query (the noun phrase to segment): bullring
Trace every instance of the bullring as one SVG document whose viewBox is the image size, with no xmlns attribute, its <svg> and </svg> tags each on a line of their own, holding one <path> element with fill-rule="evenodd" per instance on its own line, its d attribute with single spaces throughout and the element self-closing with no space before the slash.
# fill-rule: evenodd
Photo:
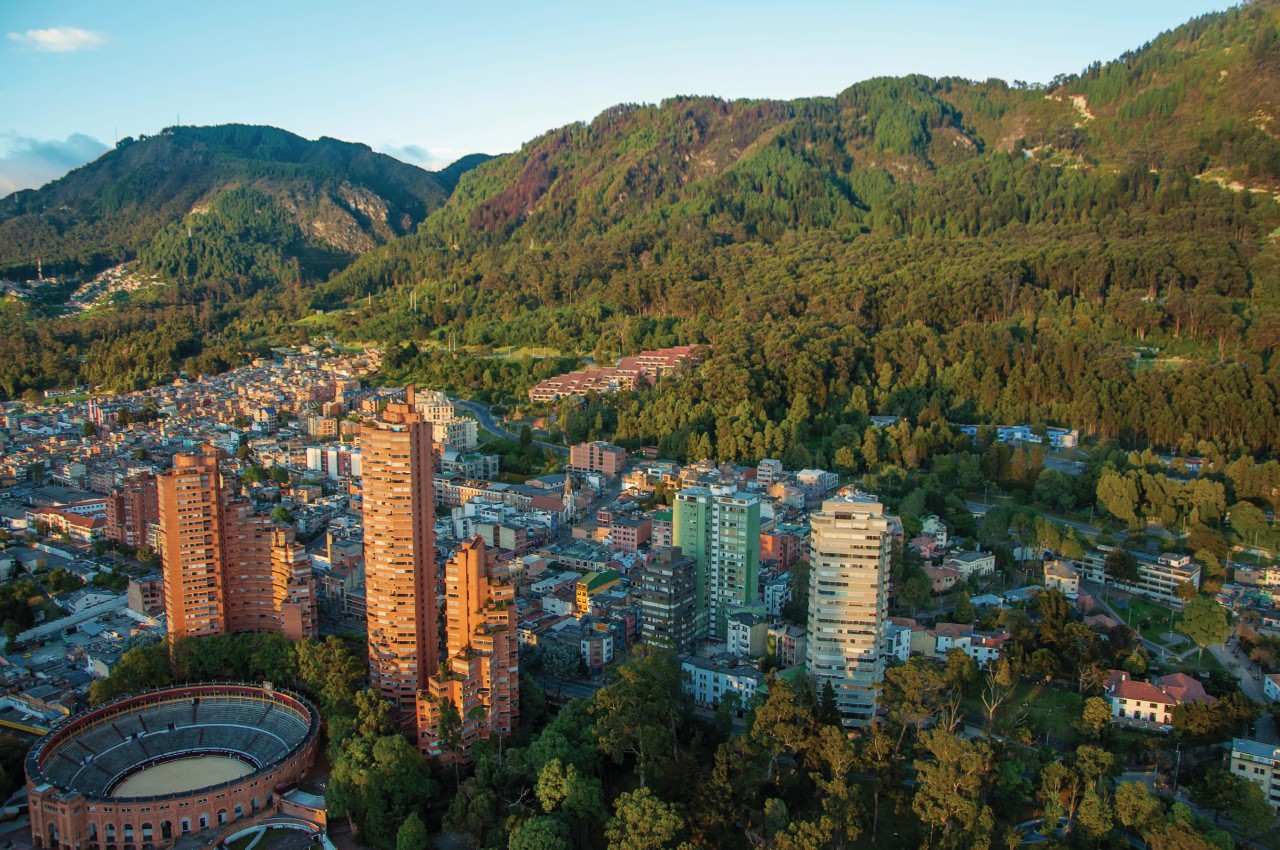
<svg viewBox="0 0 1280 850">
<path fill-rule="evenodd" d="M 212 836 L 231 824 L 273 810 L 279 794 L 297 785 L 313 764 L 320 730 L 320 714 L 305 698 L 268 686 L 224 683 L 178 686 L 126 696 L 77 715 L 41 739 L 28 754 L 26 766 L 32 836 L 37 847 L 94 850 L 163 850 L 184 835 L 207 832 Z"/>
</svg>

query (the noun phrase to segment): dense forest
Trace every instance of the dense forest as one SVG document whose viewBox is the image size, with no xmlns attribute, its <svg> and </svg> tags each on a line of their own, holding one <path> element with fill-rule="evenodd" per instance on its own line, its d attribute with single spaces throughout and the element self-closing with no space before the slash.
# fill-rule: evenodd
<svg viewBox="0 0 1280 850">
<path fill-rule="evenodd" d="M 89 382 L 115 390 L 135 389 L 168 379 L 177 370 L 212 373 L 240 362 L 249 350 L 288 335 L 277 316 L 299 316 L 309 297 L 297 293 L 349 265 L 358 255 L 405 234 L 445 201 L 461 174 L 486 158 L 470 156 L 435 174 L 356 145 L 327 138 L 313 142 L 270 127 L 227 125 L 211 127 L 172 127 L 151 138 L 121 140 L 114 151 L 39 190 L 18 192 L 0 201 L 0 277 L 34 279 L 38 260 L 51 278 L 32 299 L 0 301 L 1 390 L 12 397 L 26 389 Z M 78 281 L 126 260 L 170 283 L 160 290 L 82 315 L 62 316 L 62 305 Z"/>
<path fill-rule="evenodd" d="M 537 345 L 607 358 L 653 346 L 701 342 L 712 352 L 697 374 L 644 393 L 614 396 L 617 441 L 630 445 L 667 443 L 677 457 L 751 461 L 801 445 L 830 464 L 841 449 L 857 449 L 869 414 L 898 414 L 925 428 L 932 422 L 1026 422 L 1075 426 L 1090 435 L 1191 455 L 1275 452 L 1280 388 L 1273 355 L 1280 342 L 1279 142 L 1267 128 L 1280 84 L 1279 5 L 1258 3 L 1194 21 L 1113 62 L 1060 78 L 1047 88 L 917 77 L 861 82 L 834 98 L 776 103 L 677 98 L 656 106 L 620 106 L 587 123 L 554 131 L 464 177 L 452 200 L 411 236 L 371 253 L 316 289 L 311 306 L 335 311 L 328 325 L 346 336 L 414 347 L 393 356 L 397 376 L 438 378 L 449 366 L 431 344 L 452 337 L 482 353 L 506 346 Z M 527 383 L 499 381 L 479 362 L 462 389 L 514 402 Z"/>
<path fill-rule="evenodd" d="M 551 346 L 565 356 L 611 357 L 669 343 L 705 343 L 711 354 L 691 379 L 609 399 L 616 440 L 633 445 L 674 440 L 685 453 L 748 461 L 797 446 L 828 461 L 863 435 L 867 414 L 897 414 L 926 429 L 933 422 L 1025 422 L 1077 426 L 1089 435 L 1186 454 L 1271 455 L 1277 449 L 1280 380 L 1273 357 L 1280 340 L 1279 144 L 1271 124 L 1280 83 L 1280 3 L 1260 2 L 1195 20 L 1122 57 L 1040 86 L 918 77 L 866 80 L 831 98 L 776 102 L 687 97 L 610 109 L 591 122 L 560 128 L 462 174 L 451 197 L 409 233 L 359 257 L 319 245 L 299 217 L 264 212 L 251 187 L 153 230 L 134 250 L 140 265 L 182 280 L 164 304 L 126 304 L 84 320 L 39 322 L 57 307 L 7 304 L 0 313 L 0 387 L 8 394 L 78 379 L 129 389 L 184 367 L 214 369 L 255 345 L 302 339 L 315 332 L 388 345 L 396 378 L 434 379 L 491 401 L 517 402 L 538 368 L 490 356 L 500 346 Z M 243 154 L 266 169 L 297 167 L 267 141 Z M 461 361 L 437 351 L 450 338 L 467 350 Z M 842 424 L 854 427 L 852 439 L 834 439 Z"/>
</svg>

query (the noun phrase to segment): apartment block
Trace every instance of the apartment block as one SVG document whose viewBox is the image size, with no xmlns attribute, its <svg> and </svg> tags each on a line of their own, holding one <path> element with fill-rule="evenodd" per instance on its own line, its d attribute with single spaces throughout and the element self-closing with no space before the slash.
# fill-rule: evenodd
<svg viewBox="0 0 1280 850">
<path fill-rule="evenodd" d="M 369 672 L 369 682 L 404 715 L 418 710 L 418 692 L 426 687 L 427 677 L 436 671 L 439 657 L 437 630 L 437 588 L 435 559 L 432 427 L 415 409 L 413 388 L 408 389 L 406 403 L 391 402 L 376 419 L 366 422 L 361 429 L 362 482 Z"/>
<path fill-rule="evenodd" d="M 445 567 L 445 598 L 446 644 L 438 671 L 431 673 L 417 698 L 418 742 L 420 751 L 447 764 L 470 761 L 471 746 L 480 739 L 508 735 L 513 730 L 519 711 L 518 640 L 516 626 L 515 586 L 510 580 L 508 567 L 499 564 L 479 538 L 463 544 Z M 457 742 L 446 740 L 449 724 L 445 722 L 446 712 L 457 715 Z"/>
<path fill-rule="evenodd" d="M 609 477 L 616 477 L 626 471 L 627 453 L 624 448 L 602 441 L 576 444 L 570 447 L 569 469 L 574 472 L 584 473 L 597 472 Z"/>
<path fill-rule="evenodd" d="M 697 611 L 700 634 L 709 634 L 720 639 L 725 639 L 729 609 L 731 605 L 749 605 L 757 601 L 759 590 L 760 502 L 756 495 L 735 491 L 730 487 L 689 487 L 677 493 L 673 510 L 673 544 L 694 558 L 697 565 Z"/>
<path fill-rule="evenodd" d="M 690 651 L 696 637 L 696 564 L 693 558 L 685 555 L 677 548 L 665 548 L 652 553 L 640 573 L 640 612 L 642 641 L 647 644 L 669 648 L 680 655 Z"/>
<path fill-rule="evenodd" d="M 1113 547 L 1101 546 L 1076 561 L 1080 580 L 1102 584 L 1106 584 L 1180 608 L 1183 603 L 1176 591 L 1180 584 L 1187 583 L 1198 589 L 1200 585 L 1201 567 L 1187 555 L 1168 553 L 1154 559 L 1141 553 L 1134 553 L 1138 566 L 1138 577 L 1132 581 L 1121 581 L 1106 574 L 1105 561 Z"/>
<path fill-rule="evenodd" d="M 158 521 L 159 515 L 158 491 L 155 476 L 147 474 L 131 478 L 121 485 L 112 488 L 106 500 L 106 536 L 122 545 L 137 548 L 147 543 L 147 524 Z"/>
<path fill-rule="evenodd" d="M 873 719 L 886 664 L 882 650 L 887 613 L 891 536 L 881 503 L 868 496 L 853 496 L 845 499 L 824 501 L 822 509 L 811 516 L 812 538 L 808 632 L 808 671 L 819 687 L 832 684 L 844 726 L 864 726 Z"/>
<path fill-rule="evenodd" d="M 269 515 L 258 513 L 250 502 L 233 495 L 233 489 L 222 477 L 217 450 L 208 445 L 200 454 L 177 454 L 173 469 L 157 478 L 160 550 L 164 572 L 164 604 L 169 634 L 174 638 L 251 631 L 281 632 L 297 641 L 317 634 L 315 588 L 304 550 L 294 539 L 293 529 L 275 525 Z"/>
<path fill-rule="evenodd" d="M 1234 738 L 1228 758 L 1229 768 L 1232 774 L 1255 783 L 1263 789 L 1268 803 L 1274 808 L 1280 809 L 1280 747 L 1254 740 Z"/>
</svg>

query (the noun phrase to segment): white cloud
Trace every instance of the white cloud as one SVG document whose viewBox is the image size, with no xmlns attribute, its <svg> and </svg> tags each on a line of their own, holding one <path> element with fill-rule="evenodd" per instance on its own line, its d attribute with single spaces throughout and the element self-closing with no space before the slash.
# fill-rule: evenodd
<svg viewBox="0 0 1280 850">
<path fill-rule="evenodd" d="M 438 170 L 442 169 L 456 160 L 459 156 L 452 150 L 439 150 L 433 151 L 416 144 L 398 145 L 388 143 L 381 146 L 378 151 L 405 162 L 430 170 Z"/>
<path fill-rule="evenodd" d="M 51 27 L 53 28 L 28 30 L 24 32 L 11 32 L 6 36 L 9 40 L 20 43 L 35 50 L 63 53 L 94 49 L 106 43 L 105 35 L 76 27 Z"/>
<path fill-rule="evenodd" d="M 85 134 L 73 134 L 65 140 L 43 140 L 0 132 L 0 197 L 21 189 L 38 187 L 99 156 L 108 149 L 105 144 Z"/>
</svg>

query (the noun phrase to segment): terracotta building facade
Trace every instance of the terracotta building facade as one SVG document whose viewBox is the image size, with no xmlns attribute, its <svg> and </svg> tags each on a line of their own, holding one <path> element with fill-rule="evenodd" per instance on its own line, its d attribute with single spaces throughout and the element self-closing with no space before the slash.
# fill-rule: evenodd
<svg viewBox="0 0 1280 850">
<path fill-rule="evenodd" d="M 479 537 L 462 544 L 445 568 L 446 638 L 445 654 L 438 672 L 431 676 L 417 703 L 419 750 L 447 764 L 470 761 L 471 746 L 483 737 L 510 735 L 519 711 L 518 643 L 515 614 L 515 588 L 506 565 L 500 565 Z"/>
<path fill-rule="evenodd" d="M 362 491 L 366 584 L 369 681 L 405 718 L 415 716 L 418 693 L 438 664 L 437 589 L 435 560 L 432 426 L 415 409 L 413 388 L 408 389 L 406 403 L 390 403 L 375 420 L 366 421 L 361 427 Z"/>
<path fill-rule="evenodd" d="M 173 469 L 158 478 L 160 547 L 164 571 L 165 608 L 169 632 L 173 639 L 248 631 L 280 632 L 296 641 L 318 634 L 314 584 L 303 548 L 295 539 L 293 529 L 275 524 L 269 516 L 256 511 L 251 502 L 235 496 L 222 477 L 217 450 L 207 446 L 200 454 L 176 455 Z"/>
<path fill-rule="evenodd" d="M 123 484 L 113 488 L 106 500 L 106 537 L 128 547 L 137 548 L 147 543 L 148 524 L 157 522 L 159 517 L 158 492 L 156 478 L 148 473 L 130 479 Z"/>
</svg>

